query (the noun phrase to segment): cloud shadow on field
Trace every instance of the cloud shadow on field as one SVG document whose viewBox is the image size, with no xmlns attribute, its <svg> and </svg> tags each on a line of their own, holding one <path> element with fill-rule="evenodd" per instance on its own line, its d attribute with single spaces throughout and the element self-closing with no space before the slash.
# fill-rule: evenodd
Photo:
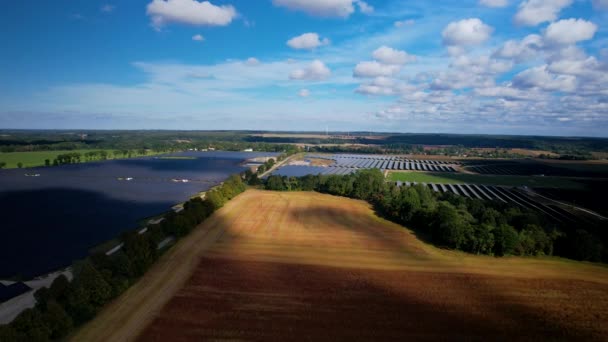
<svg viewBox="0 0 608 342">
<path fill-rule="evenodd" d="M 556 322 L 527 306 L 513 302 L 509 297 L 496 292 L 492 284 L 497 278 L 474 277 L 464 274 L 380 271 L 337 268 L 323 266 L 210 258 L 203 258 L 194 274 L 178 294 L 165 306 L 160 315 L 148 327 L 139 340 L 221 339 L 226 338 L 249 340 L 309 340 L 322 341 L 349 340 L 435 340 L 439 339 L 483 341 L 492 340 L 592 340 L 594 336 L 565 322 Z"/>
<path fill-rule="evenodd" d="M 165 306 L 140 337 L 139 341 L 156 340 L 201 340 L 224 339 L 247 340 L 305 340 L 324 341 L 347 340 L 465 340 L 470 341 L 505 340 L 588 340 L 601 339 L 602 321 L 608 318 L 608 289 L 598 283 L 570 280 L 519 278 L 465 273 L 470 265 L 454 268 L 454 272 L 439 271 L 431 266 L 427 269 L 381 270 L 365 267 L 336 267 L 324 265 L 320 262 L 313 264 L 307 259 L 300 262 L 291 255 L 283 260 L 267 261 L 248 256 L 229 255 L 252 235 L 235 234 L 220 246 L 226 252 L 202 257 L 196 269 L 184 286 Z M 220 227 L 228 234 L 239 232 L 234 224 L 250 224 L 249 220 L 238 221 L 244 215 L 268 215 L 272 212 L 289 211 L 273 218 L 284 234 L 292 220 L 310 218 L 310 222 L 296 224 L 294 229 L 309 231 L 316 239 L 331 239 L 346 237 L 354 230 L 357 238 L 377 243 L 388 251 L 409 248 L 409 243 L 393 239 L 406 232 L 384 226 L 365 210 L 355 209 L 363 203 L 353 202 L 353 211 L 332 207 L 321 200 L 297 204 L 298 199 L 289 199 L 290 194 L 281 194 L 282 201 L 265 191 L 256 196 L 246 193 L 239 204 L 228 203 L 230 211 L 218 211 L 213 227 Z M 254 249 L 261 244 L 266 248 L 276 243 L 274 229 L 262 229 L 255 224 Z M 592 321 L 587 311 L 592 299 L 600 309 Z M 315 245 L 314 239 L 305 239 L 301 247 Z M 263 201 L 265 209 L 254 213 L 242 212 L 260 207 Z M 260 220 L 265 225 L 272 221 Z M 406 252 L 402 258 L 411 258 Z"/>
</svg>

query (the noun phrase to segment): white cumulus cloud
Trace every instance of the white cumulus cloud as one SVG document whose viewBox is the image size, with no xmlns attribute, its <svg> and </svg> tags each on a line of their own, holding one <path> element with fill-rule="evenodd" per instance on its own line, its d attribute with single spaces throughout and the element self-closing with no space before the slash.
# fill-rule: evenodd
<svg viewBox="0 0 608 342">
<path fill-rule="evenodd" d="M 360 1 L 356 1 L 357 4 L 361 13 L 366 14 L 370 14 L 374 12 L 374 7 L 363 1 L 359 0 Z"/>
<path fill-rule="evenodd" d="M 514 19 L 517 24 L 529 26 L 535 26 L 541 23 L 553 21 L 557 19 L 559 14 L 562 9 L 571 5 L 574 0 L 526 0 L 521 3 Z"/>
<path fill-rule="evenodd" d="M 323 80 L 327 78 L 331 75 L 331 71 L 322 61 L 318 60 L 314 60 L 311 64 L 304 68 L 295 70 L 288 76 L 292 80 L 299 80 L 318 81 Z"/>
<path fill-rule="evenodd" d="M 479 0 L 479 4 L 488 7 L 497 8 L 504 7 L 508 6 L 509 2 L 508 0 Z"/>
<path fill-rule="evenodd" d="M 287 41 L 287 45 L 294 49 L 313 49 L 322 46 L 330 44 L 330 42 L 328 38 L 321 39 L 317 33 L 305 33 L 301 35 L 293 38 L 292 38 Z"/>
<path fill-rule="evenodd" d="M 608 0 L 593 0 L 593 4 L 594 8 L 599 9 L 608 9 Z"/>
<path fill-rule="evenodd" d="M 496 57 L 515 60 L 517 62 L 522 62 L 526 60 L 532 59 L 537 56 L 539 51 L 543 48 L 544 44 L 543 38 L 540 35 L 530 34 L 520 41 L 514 40 L 509 40 L 504 43 L 503 46 L 496 51 L 493 56 Z"/>
<path fill-rule="evenodd" d="M 517 88 L 536 88 L 548 91 L 557 91 L 570 92 L 577 88 L 576 77 L 569 75 L 556 75 L 549 72 L 546 64 L 542 66 L 534 67 L 526 70 L 516 75 L 513 79 L 513 85 Z"/>
<path fill-rule="evenodd" d="M 147 5 L 147 14 L 151 17 L 152 25 L 155 29 L 160 29 L 169 23 L 180 23 L 199 26 L 225 26 L 230 24 L 237 15 L 236 9 L 230 5 L 225 5 L 217 6 L 207 1 L 200 2 L 196 0 L 154 0 Z"/>
<path fill-rule="evenodd" d="M 399 21 L 395 21 L 394 24 L 395 27 L 400 28 L 406 26 L 411 26 L 415 24 L 415 20 L 411 19 L 407 19 L 409 20 Z"/>
<path fill-rule="evenodd" d="M 194 41 L 196 41 L 201 42 L 205 40 L 205 39 L 201 34 L 197 34 L 192 37 L 193 42 Z"/>
<path fill-rule="evenodd" d="M 301 97 L 306 97 L 310 96 L 310 91 L 307 89 L 301 89 L 298 94 Z"/>
<path fill-rule="evenodd" d="M 354 70 L 353 75 L 359 78 L 371 78 L 383 76 L 392 76 L 396 74 L 401 70 L 400 66 L 396 65 L 388 65 L 380 63 L 376 61 L 365 61 L 357 64 Z"/>
<path fill-rule="evenodd" d="M 360 11 L 363 13 L 368 13 L 373 12 L 373 8 L 364 1 L 356 0 L 273 0 L 274 5 L 298 11 L 302 11 L 314 16 L 327 17 L 348 17 L 355 12 L 355 2 L 359 7 Z"/>
<path fill-rule="evenodd" d="M 386 77 L 376 77 L 372 82 L 360 85 L 355 91 L 355 92 L 366 95 L 394 95 L 396 92 L 396 83 L 393 79 Z"/>
<path fill-rule="evenodd" d="M 544 37 L 547 42 L 551 44 L 573 44 L 578 42 L 592 39 L 598 28 L 594 23 L 581 19 L 565 19 L 553 23 L 549 25 L 545 32 Z"/>
<path fill-rule="evenodd" d="M 109 4 L 105 4 L 100 8 L 101 12 L 108 13 L 110 13 L 114 11 L 116 7 L 116 6 Z"/>
<path fill-rule="evenodd" d="M 402 65 L 416 60 L 415 56 L 411 55 L 404 51 L 394 49 L 390 47 L 386 46 L 382 46 L 375 50 L 372 55 L 374 59 L 384 64 Z"/>
<path fill-rule="evenodd" d="M 257 58 L 251 57 L 250 56 L 245 62 L 246 65 L 251 66 L 256 66 L 261 64 L 261 63 Z"/>
<path fill-rule="evenodd" d="M 490 26 L 487 25 L 477 18 L 471 18 L 449 23 L 442 33 L 443 41 L 446 46 L 457 46 L 478 45 L 488 40 L 490 37 L 494 29 Z"/>
</svg>

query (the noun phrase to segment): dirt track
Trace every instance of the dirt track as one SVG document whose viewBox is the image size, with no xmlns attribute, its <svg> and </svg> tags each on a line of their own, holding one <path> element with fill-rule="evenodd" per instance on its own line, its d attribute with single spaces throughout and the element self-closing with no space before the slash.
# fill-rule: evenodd
<svg viewBox="0 0 608 342">
<path fill-rule="evenodd" d="M 406 230 L 376 217 L 366 203 L 312 193 L 280 193 L 249 191 L 231 202 L 166 255 L 139 283 L 106 309 L 101 316 L 79 333 L 73 340 L 130 340 L 139 335 L 140 341 L 224 340 L 375 340 L 434 339 L 445 337 L 466 339 L 537 338 L 542 337 L 600 339 L 608 333 L 608 271 L 603 267 L 553 259 L 491 258 L 439 250 L 422 243 Z"/>
</svg>

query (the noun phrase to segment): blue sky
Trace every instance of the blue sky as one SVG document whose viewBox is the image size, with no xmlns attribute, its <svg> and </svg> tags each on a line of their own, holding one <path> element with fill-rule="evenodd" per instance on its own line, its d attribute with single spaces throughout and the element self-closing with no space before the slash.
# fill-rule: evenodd
<svg viewBox="0 0 608 342">
<path fill-rule="evenodd" d="M 0 128 L 209 129 L 319 130 L 362 131 L 486 133 L 593 136 L 608 136 L 608 0 L 466 0 L 462 1 L 322 0 L 172 0 L 118 1 L 72 0 L 40 1 L 24 0 L 5 2 L 0 15 Z"/>
</svg>

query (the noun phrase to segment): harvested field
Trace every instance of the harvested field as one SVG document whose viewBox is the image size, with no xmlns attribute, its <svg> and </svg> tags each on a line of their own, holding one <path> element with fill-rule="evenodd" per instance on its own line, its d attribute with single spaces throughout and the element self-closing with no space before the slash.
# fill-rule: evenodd
<svg viewBox="0 0 608 342">
<path fill-rule="evenodd" d="M 608 331 L 608 269 L 602 266 L 548 258 L 503 258 L 481 257 L 437 249 L 423 243 L 407 230 L 377 217 L 365 202 L 312 193 L 276 193 L 250 190 L 236 198 L 172 250 L 131 290 L 112 304 L 73 340 L 129 340 L 137 336 L 140 341 L 235 340 L 346 340 L 469 339 L 478 340 L 515 339 L 604 339 Z M 173 283 L 180 285 L 159 288 L 162 299 L 146 288 Z M 185 258 L 183 267 L 176 258 Z"/>
<path fill-rule="evenodd" d="M 575 281 L 551 279 L 524 279 L 442 272 L 392 271 L 340 268 L 322 266 L 214 258 L 203 258 L 192 278 L 140 337 L 140 341 L 234 340 L 277 341 L 308 340 L 362 340 L 459 339 L 489 340 L 500 337 L 527 338 L 541 340 L 578 337 L 583 340 L 602 337 L 602 318 L 606 318 L 606 301 L 595 302 L 592 297 L 599 298 L 608 294 L 606 287 L 599 284 L 580 284 Z"/>
</svg>

